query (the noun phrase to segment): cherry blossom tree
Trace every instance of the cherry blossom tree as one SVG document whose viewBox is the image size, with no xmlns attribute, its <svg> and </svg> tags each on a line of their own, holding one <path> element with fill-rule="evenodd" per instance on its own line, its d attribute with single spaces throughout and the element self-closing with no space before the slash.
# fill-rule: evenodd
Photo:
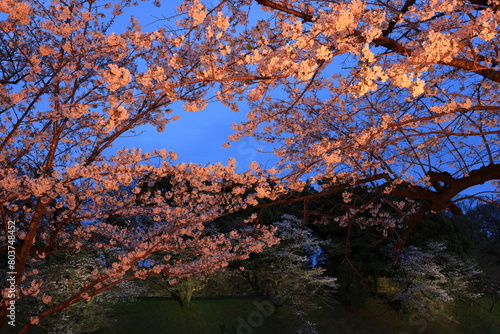
<svg viewBox="0 0 500 334">
<path fill-rule="evenodd" d="M 279 221 L 274 224 L 277 228 L 276 234 L 280 239 L 280 243 L 268 248 L 245 263 L 240 269 L 242 273 L 259 293 L 270 297 L 271 301 L 278 306 L 285 304 L 292 305 L 295 314 L 303 321 L 303 332 L 318 333 L 314 328 L 315 324 L 303 318 L 306 310 L 321 308 L 321 304 L 332 302 L 334 292 L 339 288 L 336 277 L 325 276 L 326 269 L 314 263 L 320 253 L 315 251 L 328 244 L 324 240 L 320 240 L 302 220 L 290 214 L 284 214 Z"/>
<path fill-rule="evenodd" d="M 40 288 L 40 293 L 36 296 L 27 296 L 31 307 L 42 311 L 49 305 L 56 305 L 81 289 L 81 284 L 86 282 L 96 269 L 105 265 L 104 259 L 82 251 L 78 253 L 70 252 L 63 252 L 57 253 L 40 260 L 33 273 L 37 280 L 45 282 Z M 47 319 L 41 327 L 51 333 L 69 334 L 76 333 L 87 333 L 94 332 L 100 329 L 113 327 L 115 323 L 109 317 L 114 302 L 125 300 L 129 301 L 146 293 L 147 289 L 137 284 L 140 282 L 128 280 L 123 282 L 108 290 L 95 296 L 90 300 L 73 304 Z"/>
<path fill-rule="evenodd" d="M 476 264 L 469 259 L 464 260 L 448 253 L 444 244 L 440 242 L 429 242 L 423 247 L 410 246 L 404 249 L 398 262 L 390 266 L 392 279 L 401 287 L 401 292 L 397 298 L 404 302 L 410 307 L 431 313 L 441 302 L 448 302 L 458 299 L 467 299 L 478 298 L 481 294 L 477 286 L 480 281 L 482 272 L 478 269 Z"/>
<path fill-rule="evenodd" d="M 327 243 L 321 240 L 304 224 L 302 220 L 292 215 L 285 214 L 280 221 L 273 224 L 277 227 L 276 236 L 280 238 L 280 243 L 263 251 L 251 260 L 247 260 L 248 264 L 241 268 L 242 272 L 257 289 L 259 293 L 271 295 L 274 299 L 293 304 L 300 303 L 301 297 L 317 295 L 318 296 L 325 295 L 324 289 L 337 289 L 336 278 L 325 276 L 325 269 L 316 264 L 308 265 L 309 260 L 317 255 L 316 251 Z M 302 278 L 297 281 L 297 277 Z"/>
<path fill-rule="evenodd" d="M 108 268 L 95 272 L 81 290 L 34 316 L 21 332 L 46 317 L 78 301 L 89 298 L 121 282 L 160 272 L 181 278 L 222 267 L 231 259 L 243 258 L 276 242 L 272 228 L 259 227 L 214 235 L 203 234 L 205 223 L 268 198 L 279 203 L 308 199 L 282 197 L 286 192 L 299 191 L 315 180 L 323 181 L 318 196 L 341 191 L 348 212 L 337 220 L 342 224 L 354 223 L 378 225 L 386 229 L 409 223 L 401 243 L 426 211 L 459 210 L 455 203 L 466 196 L 464 190 L 500 178 L 498 110 L 500 73 L 498 51 L 499 3 L 495 0 L 416 0 L 367 2 L 359 0 L 310 1 L 278 0 L 222 0 L 211 3 L 194 0 L 184 1 L 170 20 L 167 14 L 151 32 L 143 31 L 135 18 L 122 30 L 113 23 L 135 1 L 103 2 L 96 0 L 41 1 L 31 0 L 8 0 L 0 2 L 0 113 L 0 213 L 3 224 L 0 249 L 6 255 L 15 246 L 15 280 L 18 294 L 38 295 L 41 284 L 28 275 L 38 258 L 60 251 L 76 252 L 87 247 L 113 256 Z M 275 144 L 280 163 L 267 171 L 254 162 L 246 173 L 236 173 L 234 159 L 226 165 L 174 164 L 175 154 L 160 148 L 152 153 L 130 148 L 107 154 L 116 139 L 148 123 L 161 131 L 179 116 L 169 114 L 180 103 L 187 112 L 202 110 L 209 102 L 218 101 L 237 112 L 243 99 L 251 103 L 246 122 L 234 125 L 233 142 L 249 135 Z M 140 230 L 106 221 L 109 216 L 131 217 L 150 216 L 154 222 Z M 152 183 L 171 175 L 173 187 L 167 192 L 142 193 L 143 184 Z M 349 189 L 368 185 L 374 192 L 370 198 L 360 202 Z M 144 268 L 138 263 L 160 253 L 164 259 Z M 390 205 L 402 218 L 393 220 L 379 206 Z M 16 221 L 16 241 L 9 245 L 9 221 Z M 6 311 L 2 308 L 0 317 L 5 323 Z"/>
<path fill-rule="evenodd" d="M 500 75 L 498 41 L 500 6 L 499 1 L 439 0 L 364 1 L 360 0 L 302 1 L 257 0 L 243 2 L 253 9 L 258 4 L 267 16 L 250 25 L 230 43 L 236 69 L 244 68 L 248 76 L 267 76 L 276 78 L 246 86 L 244 95 L 250 102 L 250 110 L 246 121 L 235 125 L 234 141 L 249 135 L 276 144 L 275 152 L 281 159 L 278 167 L 292 180 L 300 177 L 323 181 L 322 194 L 343 191 L 350 210 L 338 220 L 342 223 L 377 224 L 384 228 L 392 228 L 401 224 L 408 227 L 399 246 L 403 244 L 412 228 L 428 211 L 439 212 L 445 210 L 460 213 L 456 203 L 462 199 L 473 196 L 481 198 L 472 187 L 492 181 L 490 189 L 497 189 L 500 175 L 499 152 L 499 91 Z M 371 199 L 361 202 L 351 198 L 350 188 L 361 185 L 371 187 L 375 191 Z M 404 220 L 392 220 L 379 215 L 380 207 L 384 203 L 392 206 Z M 372 214 L 374 219 L 366 220 L 365 212 Z M 415 205 L 408 205 L 408 199 L 415 201 Z"/>
<path fill-rule="evenodd" d="M 160 132 L 175 118 L 168 107 L 178 101 L 189 112 L 203 107 L 200 97 L 220 79 L 206 80 L 200 75 L 204 65 L 216 66 L 204 52 L 190 43 L 196 18 L 187 15 L 180 24 L 181 31 L 169 31 L 166 27 L 145 33 L 134 18 L 125 29 L 111 28 L 115 19 L 135 1 L 121 1 L 109 4 L 92 0 L 58 1 L 8 1 L 0 4 L 0 61 L 0 193 L 2 228 L 0 250 L 4 255 L 16 254 L 8 263 L 9 277 L 2 277 L 2 282 L 12 282 L 3 290 L 0 327 L 10 320 L 19 326 L 19 308 L 25 296 L 35 296 L 46 304 L 39 314 L 33 314 L 19 332 L 24 333 L 45 318 L 82 300 L 90 300 L 96 295 L 122 283 L 160 273 L 179 278 L 212 271 L 235 259 L 242 259 L 276 242 L 272 228 L 255 225 L 253 229 L 214 234 L 204 234 L 204 224 L 221 216 L 257 203 L 258 198 L 277 198 L 281 189 L 268 186 L 272 181 L 267 172 L 256 168 L 243 174 L 236 173 L 234 158 L 225 165 L 219 164 L 207 166 L 173 163 L 177 154 L 161 149 L 150 152 L 125 147 L 112 154 L 104 154 L 117 138 L 145 124 L 154 125 Z M 66 295 L 50 295 L 50 283 L 36 276 L 45 259 L 59 252 L 77 253 L 81 251 L 106 259 L 105 266 L 96 266 L 90 275 Z M 139 230 L 132 225 L 116 224 L 109 217 L 132 217 L 149 216 L 153 222 Z M 169 192 L 141 190 L 171 175 Z M 18 319 L 7 318 L 7 306 L 16 303 Z M 198 13 L 196 6 L 180 7 L 179 12 Z M 154 256 L 148 267 L 140 265 Z M 228 28 L 222 20 L 217 29 Z M 225 186 L 240 184 L 225 191 Z M 247 224 L 253 222 L 255 217 L 248 217 Z M 249 185 L 256 191 L 247 192 Z"/>
</svg>

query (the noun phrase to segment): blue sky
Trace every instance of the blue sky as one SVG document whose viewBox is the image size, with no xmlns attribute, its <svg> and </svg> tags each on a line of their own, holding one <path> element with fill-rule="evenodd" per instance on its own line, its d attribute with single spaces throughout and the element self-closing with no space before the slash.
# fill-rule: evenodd
<svg viewBox="0 0 500 334">
<path fill-rule="evenodd" d="M 237 159 L 238 170 L 245 170 L 250 162 L 255 160 L 267 167 L 272 167 L 272 163 L 277 160 L 271 152 L 272 148 L 270 144 L 259 142 L 252 138 L 245 138 L 236 142 L 231 142 L 230 148 L 221 148 L 225 142 L 229 142 L 228 136 L 236 131 L 231 129 L 231 124 L 245 119 L 245 112 L 234 113 L 220 103 L 208 104 L 206 109 L 195 113 L 184 112 L 179 104 L 173 108 L 175 113 L 180 115 L 179 120 L 167 124 L 164 132 L 157 132 L 155 128 L 150 126 L 145 126 L 137 129 L 137 135 L 132 137 L 122 137 L 115 141 L 114 149 L 122 147 L 136 147 L 148 151 L 164 148 L 178 153 L 178 162 L 191 162 L 203 164 L 221 162 L 225 164 L 228 158 L 233 157 Z"/>
</svg>

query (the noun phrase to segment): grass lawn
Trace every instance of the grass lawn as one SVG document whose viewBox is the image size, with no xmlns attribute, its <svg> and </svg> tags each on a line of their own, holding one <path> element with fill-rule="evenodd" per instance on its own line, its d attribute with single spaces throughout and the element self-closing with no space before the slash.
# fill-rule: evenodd
<svg viewBox="0 0 500 334">
<path fill-rule="evenodd" d="M 143 333 L 210 334 L 262 334 L 299 333 L 299 329 L 303 329 L 302 333 L 339 334 L 398 334 L 405 330 L 410 329 L 404 320 L 395 318 L 398 314 L 387 306 L 374 300 L 369 300 L 363 308 L 348 309 L 338 304 L 326 305 L 319 309 L 308 310 L 299 317 L 291 306 L 282 306 L 273 310 L 270 301 L 264 298 L 225 298 L 193 300 L 191 306 L 187 308 L 181 308 L 177 302 L 170 299 L 150 298 L 133 302 L 127 302 L 116 305 L 111 319 L 115 321 L 113 328 L 98 333 L 101 334 L 111 334 L 128 333 L 139 334 Z M 306 321 L 310 321 L 309 329 L 315 329 L 315 332 L 306 330 L 308 326 Z"/>
<path fill-rule="evenodd" d="M 311 334 L 408 334 L 427 333 L 450 334 L 500 334 L 500 302 L 491 310 L 494 301 L 493 297 L 481 297 L 471 303 L 458 301 L 447 305 L 438 316 L 431 318 L 423 316 L 417 313 L 405 314 L 398 312 L 374 298 L 369 298 L 363 305 L 355 307 L 347 307 L 337 303 L 325 305 L 320 308 L 303 310 L 300 316 L 292 306 L 283 306 L 277 307 L 268 299 L 260 297 L 229 297 L 219 298 L 194 299 L 189 307 L 182 308 L 176 300 L 162 298 L 146 298 L 134 301 L 112 304 L 112 310 L 106 314 L 110 326 L 92 334 L 172 334 L 292 334 L 296 333 Z M 27 333 L 40 334 L 51 333 L 36 326 Z M 1 333 L 15 333 L 15 328 L 9 328 Z"/>
<path fill-rule="evenodd" d="M 496 306 L 492 313 L 487 310 L 493 301 L 491 298 L 484 297 L 476 300 L 472 305 L 462 302 L 452 303 L 443 311 L 444 315 L 432 319 L 416 314 L 407 315 L 397 312 L 375 299 L 368 299 L 363 306 L 350 308 L 338 304 L 326 305 L 319 309 L 306 310 L 302 316 L 298 316 L 293 308 L 289 306 L 274 308 L 267 298 L 222 298 L 194 300 L 189 308 L 181 308 L 177 302 L 170 299 L 152 298 L 117 304 L 110 318 L 116 322 L 111 330 L 99 332 L 99 334 L 129 333 L 134 334 L 149 333 L 202 334 L 261 334 L 298 333 L 301 327 L 304 331 L 307 326 L 304 320 L 310 321 L 316 332 L 303 331 L 300 333 L 341 334 L 391 334 L 414 333 L 467 334 L 500 334 L 500 305 Z"/>
<path fill-rule="evenodd" d="M 133 302 L 126 302 L 116 305 L 110 318 L 116 322 L 112 329 L 100 332 L 100 334 L 129 333 L 139 334 L 144 333 L 183 333 L 202 334 L 267 333 L 271 334 L 284 333 L 293 333 L 295 328 L 300 325 L 299 319 L 294 315 L 292 307 L 284 306 L 276 309 L 270 301 L 263 298 L 222 298 L 193 300 L 189 307 L 182 308 L 177 301 L 171 299 L 153 298 L 148 298 Z"/>
</svg>

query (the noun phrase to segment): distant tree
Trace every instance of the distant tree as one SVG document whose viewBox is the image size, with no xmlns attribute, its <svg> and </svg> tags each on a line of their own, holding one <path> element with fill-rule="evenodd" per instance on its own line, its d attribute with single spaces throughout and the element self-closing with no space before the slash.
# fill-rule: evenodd
<svg viewBox="0 0 500 334">
<path fill-rule="evenodd" d="M 462 234 L 461 225 L 456 216 L 452 216 L 439 213 L 432 213 L 424 216 L 422 220 L 419 224 L 413 231 L 408 241 L 408 245 L 420 247 L 425 247 L 428 242 L 431 241 L 440 242 L 446 245 L 447 252 L 448 252 L 459 257 L 473 257 L 474 253 L 473 251 L 474 245 Z"/>
<path fill-rule="evenodd" d="M 35 308 L 39 311 L 43 311 L 47 306 L 56 305 L 63 301 L 70 295 L 77 293 L 81 289 L 81 285 L 88 281 L 94 271 L 98 268 L 106 267 L 104 259 L 84 251 L 76 254 L 63 252 L 38 260 L 37 266 L 30 275 L 34 276 L 37 290 L 30 292 L 37 297 L 27 297 L 27 303 L 23 304 L 23 308 Z M 109 317 L 111 303 L 126 300 L 131 300 L 145 292 L 145 288 L 141 287 L 132 281 L 125 281 L 94 297 L 80 303 L 76 303 L 50 317 L 41 321 L 40 326 L 51 333 L 67 334 L 78 333 L 90 333 L 107 328 L 111 328 L 113 324 Z M 21 283 L 21 289 L 34 287 L 26 287 Z M 20 314 L 27 314 L 20 309 Z"/>
<path fill-rule="evenodd" d="M 485 288 L 485 292 L 491 295 L 495 295 L 500 296 L 500 209 L 498 205 L 494 203 L 482 204 L 476 201 L 473 205 L 469 206 L 464 216 L 453 218 L 458 222 L 461 232 L 473 246 L 476 259 L 484 273 Z"/>
<path fill-rule="evenodd" d="M 476 263 L 469 259 L 463 260 L 456 256 L 448 253 L 445 244 L 438 242 L 429 242 L 423 247 L 410 246 L 405 248 L 395 264 L 391 264 L 389 274 L 394 281 L 398 283 L 401 290 L 398 298 L 410 307 L 428 312 L 432 312 L 444 302 L 448 302 L 458 299 L 469 299 L 478 297 L 481 293 L 479 282 L 482 272 L 478 268 Z"/>
<path fill-rule="evenodd" d="M 313 296 L 317 298 L 328 297 L 328 290 L 333 291 L 337 288 L 336 279 L 325 275 L 326 269 L 321 267 L 318 263 L 311 265 L 310 258 L 318 255 L 317 249 L 321 249 L 325 243 L 316 236 L 308 227 L 304 225 L 302 220 L 286 213 L 280 221 L 274 224 L 277 228 L 276 236 L 280 238 L 280 243 L 263 251 L 245 262 L 242 272 L 254 286 L 257 292 L 269 296 L 281 303 L 288 303 L 300 307 L 305 300 Z"/>
<path fill-rule="evenodd" d="M 168 289 L 173 296 L 177 298 L 183 307 L 191 304 L 192 297 L 195 292 L 201 290 L 205 287 L 207 283 L 207 279 L 203 276 L 190 276 L 168 283 L 170 284 Z"/>
<path fill-rule="evenodd" d="M 492 241 L 500 242 L 500 205 L 497 203 L 488 203 L 484 204 L 479 204 L 475 207 L 467 212 L 466 213 L 466 217 L 475 222 L 474 226 L 480 230 L 478 232 L 484 235 L 488 239 Z"/>
</svg>

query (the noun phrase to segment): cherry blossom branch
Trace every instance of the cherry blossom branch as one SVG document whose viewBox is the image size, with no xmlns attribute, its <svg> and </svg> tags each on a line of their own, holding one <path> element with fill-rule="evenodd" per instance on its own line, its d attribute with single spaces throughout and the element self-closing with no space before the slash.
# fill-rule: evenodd
<svg viewBox="0 0 500 334">
<path fill-rule="evenodd" d="M 450 66 L 478 74 L 495 82 L 500 82 L 500 70 L 495 70 L 489 67 L 481 65 L 474 61 L 466 59 L 453 57 L 451 60 L 447 61 L 443 60 L 437 62 L 440 64 Z M 384 47 L 402 56 L 409 57 L 413 54 L 412 50 L 404 46 L 395 40 L 387 37 L 383 34 L 375 38 L 371 42 L 378 46 Z M 287 7 L 268 0 L 256 0 L 259 4 L 300 18 L 307 22 L 314 22 L 313 16 L 308 15 Z M 366 41 L 361 31 L 354 29 L 352 35 L 358 37 L 361 43 Z M 411 2 L 410 0 L 407 7 L 411 6 Z M 406 2 L 404 7 L 407 5 Z"/>
<path fill-rule="evenodd" d="M 298 17 L 302 19 L 306 22 L 312 22 L 313 20 L 313 16 L 307 14 L 296 10 L 277 3 L 272 1 L 266 0 L 256 0 L 257 3 L 263 6 L 281 11 L 292 15 Z"/>
</svg>

